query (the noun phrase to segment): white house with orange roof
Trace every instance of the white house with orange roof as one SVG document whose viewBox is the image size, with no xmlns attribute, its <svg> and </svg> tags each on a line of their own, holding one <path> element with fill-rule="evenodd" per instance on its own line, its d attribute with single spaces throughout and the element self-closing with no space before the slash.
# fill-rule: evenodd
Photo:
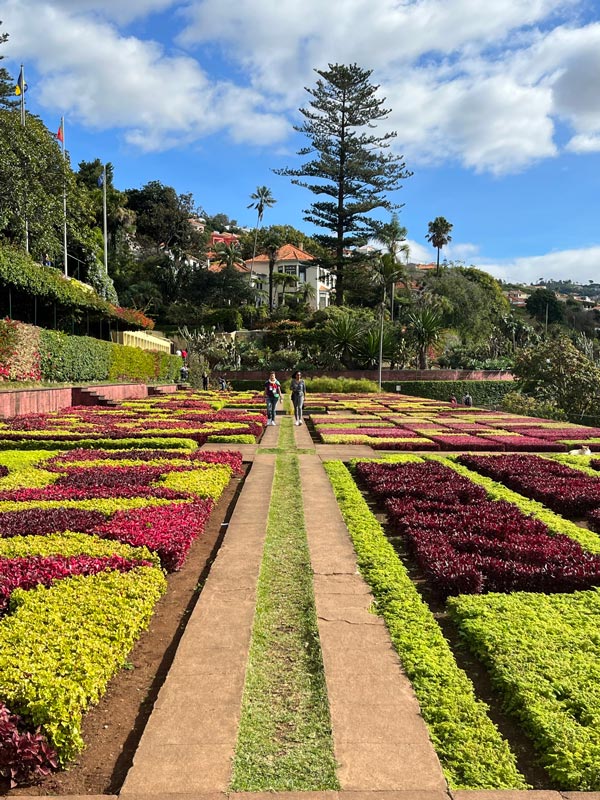
<svg viewBox="0 0 600 800">
<path fill-rule="evenodd" d="M 315 310 L 324 308 L 329 305 L 334 283 L 333 277 L 329 270 L 319 266 L 315 258 L 306 252 L 292 244 L 284 244 L 277 252 L 274 268 L 274 273 L 281 273 L 294 276 L 297 280 L 296 285 L 292 285 L 286 288 L 286 294 L 291 294 L 302 291 L 303 284 L 309 283 L 314 288 L 314 296 L 308 297 L 307 303 Z M 253 280 L 253 285 L 259 290 L 268 294 L 269 274 L 269 257 L 265 254 L 259 254 L 254 259 L 250 259 L 245 262 L 249 272 L 252 268 Z M 274 297 L 278 288 L 274 287 Z"/>
</svg>

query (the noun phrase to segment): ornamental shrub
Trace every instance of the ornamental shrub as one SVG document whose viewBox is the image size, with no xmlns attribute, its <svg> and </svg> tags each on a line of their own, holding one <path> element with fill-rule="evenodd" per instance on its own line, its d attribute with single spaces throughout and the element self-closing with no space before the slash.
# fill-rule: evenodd
<svg viewBox="0 0 600 800">
<path fill-rule="evenodd" d="M 458 380 L 452 381 L 442 380 L 420 381 L 398 381 L 384 381 L 382 387 L 385 391 L 395 392 L 396 385 L 401 385 L 401 394 L 445 401 L 449 401 L 453 394 L 459 399 L 468 393 L 472 396 L 474 405 L 486 407 L 496 407 L 500 406 L 505 395 L 514 391 L 514 381 L 476 381 Z"/>
<path fill-rule="evenodd" d="M 155 567 L 138 567 L 126 573 L 112 571 L 90 576 L 77 576 L 62 580 L 48 588 L 39 586 L 30 591 L 15 590 L 11 598 L 11 613 L 0 621 L 0 695 L 12 710 L 34 726 L 40 725 L 64 765 L 83 748 L 81 728 L 83 711 L 99 701 L 112 677 L 124 664 L 135 642 L 150 620 L 155 604 L 166 589 L 166 580 L 161 570 Z"/>
<path fill-rule="evenodd" d="M 15 381 L 40 380 L 41 376 L 40 369 L 40 329 L 33 326 L 27 325 L 7 318 L 0 321 L 0 380 L 4 379 Z"/>
<path fill-rule="evenodd" d="M 111 343 L 89 337 L 75 336 L 70 336 L 61 332 L 43 329 L 41 333 L 40 341 L 42 378 L 48 382 L 73 382 L 108 381 L 111 351 Z"/>
</svg>

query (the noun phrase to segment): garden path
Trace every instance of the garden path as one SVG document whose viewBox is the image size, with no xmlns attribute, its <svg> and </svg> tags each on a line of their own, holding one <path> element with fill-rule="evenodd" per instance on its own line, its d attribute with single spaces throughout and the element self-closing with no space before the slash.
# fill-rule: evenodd
<svg viewBox="0 0 600 800">
<path fill-rule="evenodd" d="M 382 619 L 371 613 L 372 595 L 358 572 L 355 555 L 332 490 L 305 425 L 294 429 L 295 447 L 299 452 L 305 521 L 314 576 L 315 598 L 331 715 L 339 784 L 344 792 L 402 792 L 419 790 L 421 800 L 445 800 L 447 787 L 411 687 L 402 670 Z M 189 622 L 166 681 L 160 693 L 120 795 L 131 800 L 148 795 L 168 796 L 227 792 L 230 781 L 256 597 L 256 589 L 264 541 L 276 456 L 270 452 L 277 447 L 279 428 L 268 427 L 258 448 L 246 445 L 244 459 L 254 460 L 221 548 Z M 351 448 L 353 455 L 365 448 Z"/>
</svg>

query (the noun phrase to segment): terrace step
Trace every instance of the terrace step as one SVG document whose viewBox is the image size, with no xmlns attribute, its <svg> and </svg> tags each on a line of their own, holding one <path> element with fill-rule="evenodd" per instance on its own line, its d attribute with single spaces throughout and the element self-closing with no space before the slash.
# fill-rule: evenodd
<svg viewBox="0 0 600 800">
<path fill-rule="evenodd" d="M 111 407 L 115 407 L 119 406 L 119 403 L 113 399 L 106 396 L 94 389 L 90 389 L 82 387 L 73 387 L 73 405 L 98 406 Z"/>
</svg>

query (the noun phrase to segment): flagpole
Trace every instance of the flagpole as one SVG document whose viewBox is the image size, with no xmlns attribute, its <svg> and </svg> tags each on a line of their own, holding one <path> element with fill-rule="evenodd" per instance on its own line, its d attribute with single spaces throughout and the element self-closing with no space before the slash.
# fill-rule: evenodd
<svg viewBox="0 0 600 800">
<path fill-rule="evenodd" d="M 20 93 L 20 104 L 21 124 L 24 128 L 26 123 L 25 108 L 25 89 L 24 66 L 22 63 L 19 77 Z M 29 253 L 29 227 L 27 214 L 25 209 L 25 249 L 26 253 Z"/>
<path fill-rule="evenodd" d="M 24 66 L 25 65 L 21 64 L 21 69 L 20 76 L 19 80 L 22 85 L 21 93 L 20 98 L 21 102 L 20 106 L 21 116 L 21 123 L 24 128 L 25 126 L 25 89 Z"/>
<path fill-rule="evenodd" d="M 104 239 L 104 266 L 106 275 L 108 275 L 108 253 L 107 230 L 107 188 L 106 165 L 104 165 L 103 170 L 103 217 Z"/>
<path fill-rule="evenodd" d="M 62 116 L 60 125 L 63 161 L 63 234 L 64 256 L 64 273 L 65 277 L 68 277 L 68 264 L 67 241 L 67 199 L 66 170 L 65 132 L 64 129 L 64 116 Z"/>
</svg>

